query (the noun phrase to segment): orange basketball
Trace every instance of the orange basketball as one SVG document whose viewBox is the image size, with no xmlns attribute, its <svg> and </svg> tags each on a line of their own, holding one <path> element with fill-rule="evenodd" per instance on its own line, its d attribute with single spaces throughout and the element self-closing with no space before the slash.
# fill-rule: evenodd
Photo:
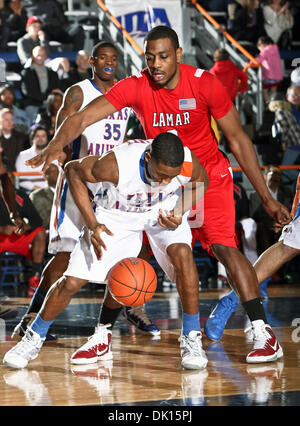
<svg viewBox="0 0 300 426">
<path fill-rule="evenodd" d="M 109 290 L 113 298 L 120 303 L 127 306 L 138 306 L 148 302 L 156 291 L 157 283 L 157 277 L 153 268 L 149 263 L 142 259 L 134 257 L 126 258 L 117 263 L 110 271 L 108 279 L 108 284 Z"/>
</svg>

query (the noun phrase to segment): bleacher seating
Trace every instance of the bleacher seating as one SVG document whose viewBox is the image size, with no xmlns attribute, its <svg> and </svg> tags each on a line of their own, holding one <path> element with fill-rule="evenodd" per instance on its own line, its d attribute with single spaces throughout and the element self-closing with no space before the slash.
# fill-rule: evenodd
<svg viewBox="0 0 300 426">
<path fill-rule="evenodd" d="M 1 272 L 0 283 L 0 287 L 11 286 L 19 286 L 23 282 L 25 269 L 23 260 L 23 256 L 13 253 L 9 252 L 5 252 L 0 255 L 0 268 Z"/>
</svg>

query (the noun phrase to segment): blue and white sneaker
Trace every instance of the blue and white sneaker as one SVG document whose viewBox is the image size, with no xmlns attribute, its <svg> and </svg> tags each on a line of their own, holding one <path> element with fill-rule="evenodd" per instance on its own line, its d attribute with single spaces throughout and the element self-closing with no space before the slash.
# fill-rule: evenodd
<svg viewBox="0 0 300 426">
<path fill-rule="evenodd" d="M 157 326 L 149 319 L 144 309 L 144 305 L 134 307 L 129 307 L 125 306 L 122 311 L 122 315 L 121 319 L 127 324 L 135 326 L 138 332 L 145 334 L 156 336 L 159 336 L 161 332 Z"/>
<path fill-rule="evenodd" d="M 240 302 L 240 301 L 233 290 L 229 294 L 221 298 L 217 303 L 215 307 L 208 318 L 204 324 L 204 331 L 206 336 L 210 339 L 216 341 L 220 340 L 222 338 L 223 332 L 227 322 L 231 315 L 237 308 Z"/>
<path fill-rule="evenodd" d="M 200 370 L 206 368 L 208 360 L 202 346 L 202 332 L 195 330 L 191 330 L 188 335 L 181 335 L 179 338 L 181 354 L 181 366 L 186 369 L 193 370 Z"/>
<path fill-rule="evenodd" d="M 39 334 L 28 328 L 24 336 L 20 342 L 9 350 L 5 355 L 3 359 L 3 364 L 13 368 L 19 369 L 27 367 L 30 360 L 34 360 L 38 355 L 41 348 L 46 338 L 41 338 Z"/>
<path fill-rule="evenodd" d="M 32 312 L 31 313 L 27 313 L 22 317 L 20 321 L 15 327 L 13 331 L 11 336 L 11 340 L 16 341 L 20 341 L 25 334 L 27 330 L 31 325 L 36 318 L 38 314 L 39 313 Z M 56 337 L 48 332 L 46 337 L 46 341 L 51 341 L 56 340 Z"/>
</svg>

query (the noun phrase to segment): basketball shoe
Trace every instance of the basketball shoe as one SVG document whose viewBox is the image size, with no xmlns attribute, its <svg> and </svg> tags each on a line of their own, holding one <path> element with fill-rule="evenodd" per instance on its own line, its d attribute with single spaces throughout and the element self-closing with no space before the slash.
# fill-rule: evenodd
<svg viewBox="0 0 300 426">
<path fill-rule="evenodd" d="M 273 332 L 271 328 L 268 324 L 265 324 L 263 320 L 257 320 L 252 322 L 252 332 L 253 336 L 254 344 L 253 350 L 247 355 L 246 360 L 249 363 L 259 363 L 275 361 L 283 356 L 283 351 Z"/>
<path fill-rule="evenodd" d="M 226 295 L 219 300 L 208 318 L 204 324 L 204 331 L 206 336 L 211 340 L 217 341 L 221 339 L 227 322 L 231 315 L 237 308 L 240 302 L 234 291 L 232 291 Z"/>
<path fill-rule="evenodd" d="M 157 326 L 149 319 L 145 311 L 144 305 L 134 307 L 129 307 L 125 306 L 122 311 L 121 319 L 127 324 L 135 326 L 138 331 L 143 334 L 150 334 L 154 336 L 157 336 L 161 334 L 161 332 Z"/>
<path fill-rule="evenodd" d="M 202 347 L 202 333 L 199 331 L 193 330 L 187 335 L 181 335 L 179 339 L 182 359 L 181 364 L 183 368 L 188 369 L 204 369 L 206 366 L 208 361 L 205 353 Z"/>
<path fill-rule="evenodd" d="M 94 334 L 88 338 L 88 340 L 85 344 L 72 354 L 71 359 L 71 364 L 89 364 L 94 363 L 101 360 L 108 360 L 113 358 L 113 354 L 111 348 L 111 340 L 112 332 L 107 328 L 111 326 L 111 324 L 107 324 L 105 325 L 101 324 L 96 326 Z"/>
<path fill-rule="evenodd" d="M 3 360 L 4 364 L 17 369 L 24 368 L 28 365 L 29 361 L 35 359 L 38 355 L 41 348 L 45 340 L 44 338 L 41 338 L 39 334 L 28 328 L 24 336 L 20 342 L 6 353 Z"/>
<path fill-rule="evenodd" d="M 31 312 L 24 315 L 21 320 L 15 327 L 13 331 L 11 336 L 11 340 L 18 341 L 20 341 L 25 334 L 27 330 L 36 318 L 38 314 L 39 313 L 33 312 Z M 47 341 L 51 341 L 56 340 L 56 337 L 49 333 L 47 333 L 46 340 Z"/>
</svg>

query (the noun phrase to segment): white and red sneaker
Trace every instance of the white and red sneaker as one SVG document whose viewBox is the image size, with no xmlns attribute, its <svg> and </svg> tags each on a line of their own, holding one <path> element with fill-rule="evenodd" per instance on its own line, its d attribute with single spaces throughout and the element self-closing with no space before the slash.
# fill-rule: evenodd
<svg viewBox="0 0 300 426">
<path fill-rule="evenodd" d="M 112 332 L 108 328 L 111 324 L 104 325 L 100 324 L 95 329 L 94 335 L 90 336 L 85 344 L 71 355 L 71 364 L 89 364 L 94 363 L 101 360 L 108 360 L 113 358 L 113 354 L 111 350 L 111 340 Z"/>
<path fill-rule="evenodd" d="M 257 363 L 270 362 L 275 361 L 283 356 L 283 351 L 273 332 L 271 328 L 268 324 L 265 324 L 263 320 L 257 320 L 252 322 L 252 329 L 254 344 L 253 350 L 247 355 L 246 361 L 249 363 Z"/>
</svg>

